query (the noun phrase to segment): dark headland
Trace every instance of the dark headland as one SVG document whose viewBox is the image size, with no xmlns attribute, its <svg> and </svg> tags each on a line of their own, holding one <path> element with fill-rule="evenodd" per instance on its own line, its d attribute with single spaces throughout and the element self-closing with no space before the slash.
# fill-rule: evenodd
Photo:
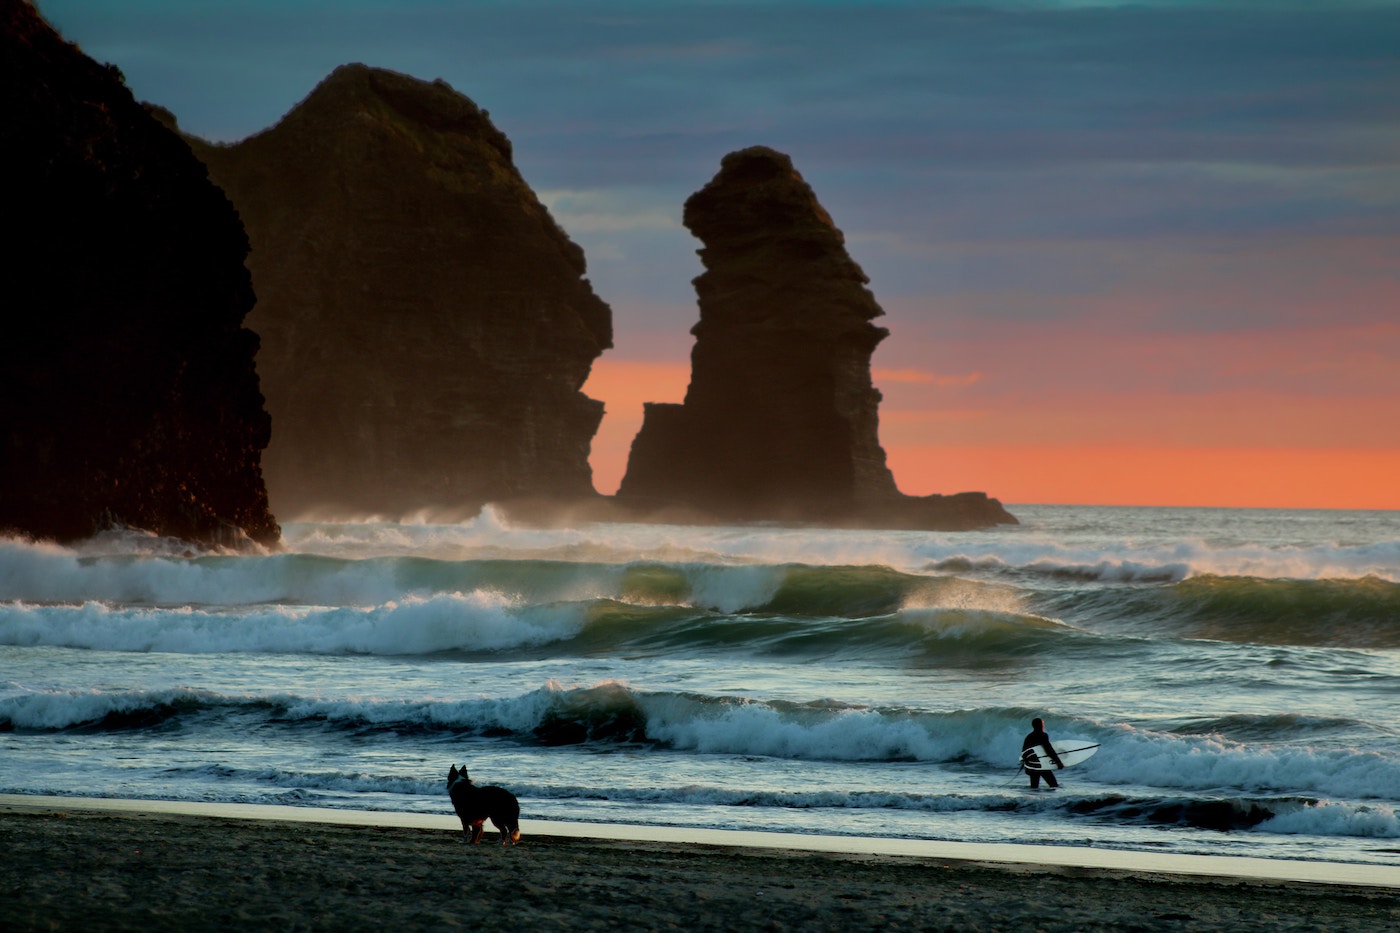
<svg viewBox="0 0 1400 933">
<path fill-rule="evenodd" d="M 58 36 L 25 0 L 3 0 L 2 172 L 10 228 L 26 232 L 4 256 L 7 329 L 0 383 L 0 531 L 69 541 L 115 525 L 211 544 L 275 543 L 281 534 L 268 504 L 284 516 L 470 516 L 492 502 L 514 520 L 758 521 L 882 528 L 961 529 L 1016 522 L 985 493 L 914 497 L 899 493 L 878 440 L 878 393 L 869 376 L 871 352 L 888 333 L 870 322 L 882 313 L 837 229 L 786 155 L 762 147 L 731 153 L 715 179 L 686 203 L 685 222 L 704 244 L 691 384 L 684 405 L 649 405 L 618 495 L 598 495 L 587 458 L 604 406 L 582 392 L 594 361 L 612 345 L 612 312 L 588 283 L 584 253 L 556 223 L 514 165 L 511 143 L 476 104 L 447 85 L 361 65 L 339 67 L 273 127 L 233 145 L 180 136 L 174 115 L 134 101 L 117 68 L 97 64 Z"/>
<path fill-rule="evenodd" d="M 580 392 L 595 359 L 612 344 L 611 310 L 590 288 L 583 251 L 557 225 L 513 164 L 511 143 L 476 104 L 447 85 L 357 64 L 337 68 L 272 128 L 230 146 L 190 142 L 237 206 L 253 246 L 249 264 L 260 301 L 249 319 L 264 341 L 258 364 L 275 430 L 263 464 L 278 512 L 401 515 L 421 510 L 475 510 L 485 503 L 541 496 L 572 499 L 595 497 L 588 452 L 604 406 Z"/>
<path fill-rule="evenodd" d="M 517 520 L 763 521 L 907 528 L 975 528 L 1016 521 L 983 493 L 920 497 L 899 494 L 878 440 L 878 391 L 871 385 L 870 354 L 887 332 L 868 323 L 881 313 L 834 225 L 786 156 L 760 147 L 728 156 L 720 176 L 688 202 L 685 221 L 706 244 L 692 382 L 685 406 L 650 405 L 617 497 L 595 492 L 587 455 L 604 409 L 580 391 L 594 362 L 612 343 L 611 311 L 589 286 L 583 252 L 560 229 L 513 164 L 511 144 L 476 104 L 447 85 L 360 64 L 338 68 L 274 127 L 234 145 L 189 141 L 237 205 L 254 247 L 249 261 L 260 300 L 250 320 L 264 340 L 259 362 L 275 432 L 264 462 L 274 506 L 286 514 L 469 514 L 492 502 Z"/>
<path fill-rule="evenodd" d="M 901 528 L 972 528 L 1017 521 L 983 493 L 918 497 L 900 494 L 878 438 L 880 392 L 872 385 L 870 356 L 889 331 L 870 322 L 884 313 L 867 287 L 868 278 L 846 251 L 842 234 L 787 155 L 765 147 L 753 147 L 726 155 L 715 178 L 685 203 L 684 223 L 705 246 L 699 251 L 705 270 L 695 281 L 701 320 L 693 327 L 692 377 L 683 405 L 648 403 L 617 498 L 620 503 L 637 509 L 679 507 L 732 520 L 755 519 Z"/>
<path fill-rule="evenodd" d="M 582 252 L 560 229 L 511 161 L 511 144 L 480 107 L 445 84 L 352 63 L 335 71 L 271 129 L 229 147 L 188 140 L 238 207 L 253 243 L 250 265 L 260 300 L 251 320 L 264 340 L 259 365 L 275 430 L 264 464 L 274 504 L 287 513 L 356 514 L 471 513 L 492 502 L 518 520 L 754 521 L 906 528 L 973 528 L 1016 521 L 984 493 L 915 497 L 898 492 L 879 441 L 879 392 L 871 385 L 871 352 L 888 331 L 868 323 L 882 313 L 832 221 L 786 156 L 761 147 L 728 155 L 719 176 L 686 204 L 686 223 L 705 245 L 691 389 L 684 405 L 650 405 L 617 497 L 596 494 L 587 455 L 603 406 L 580 391 L 596 358 L 612 344 L 612 315 L 588 284 Z"/>
<path fill-rule="evenodd" d="M 0 260 L 4 315 L 0 373 L 0 530 L 59 540 L 80 539 L 116 524 L 204 543 L 275 542 L 281 534 L 269 508 L 259 461 L 271 431 L 253 362 L 259 338 L 242 324 L 255 299 L 244 260 L 249 247 L 234 208 L 187 146 L 135 101 L 115 67 L 98 64 L 58 36 L 26 1 L 0 0 L 0 201 L 10 238 Z"/>
</svg>

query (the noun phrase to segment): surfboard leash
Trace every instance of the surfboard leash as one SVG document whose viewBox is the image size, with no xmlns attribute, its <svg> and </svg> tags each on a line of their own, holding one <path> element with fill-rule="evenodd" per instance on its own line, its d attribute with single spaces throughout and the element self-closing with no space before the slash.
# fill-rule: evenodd
<svg viewBox="0 0 1400 933">
<path fill-rule="evenodd" d="M 1011 779 L 1000 787 L 1008 787 L 1018 781 L 1025 768 L 1024 760 L 1018 767 L 1016 774 Z"/>
</svg>

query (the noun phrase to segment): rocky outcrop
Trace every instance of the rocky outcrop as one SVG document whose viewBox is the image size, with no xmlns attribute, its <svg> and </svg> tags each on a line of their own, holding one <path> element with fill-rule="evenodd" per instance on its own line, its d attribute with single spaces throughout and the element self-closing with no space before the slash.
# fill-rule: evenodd
<svg viewBox="0 0 1400 933">
<path fill-rule="evenodd" d="M 124 525 L 204 543 L 275 542 L 281 533 L 270 512 L 258 463 L 270 432 L 254 366 L 258 338 L 240 325 L 255 301 L 245 266 L 248 243 L 231 204 L 182 140 L 156 121 L 134 100 L 115 67 L 99 65 L 56 34 L 27 2 L 0 0 L 0 219 L 10 236 L 0 262 L 4 312 L 0 373 L 0 529 L 59 540 L 79 539 L 111 525 Z"/>
<path fill-rule="evenodd" d="M 771 520 L 920 528 L 970 528 L 1016 521 L 995 501 L 980 493 L 912 498 L 899 493 L 878 439 L 879 392 L 871 385 L 871 353 L 888 332 L 870 322 L 884 313 L 866 287 L 868 279 L 846 252 L 842 235 L 786 155 L 760 146 L 726 155 L 718 175 L 685 203 L 684 223 L 705 245 L 700 254 L 705 270 L 695 281 L 701 316 L 694 333 L 691 381 L 683 404 L 648 404 L 616 499 L 636 510 L 680 508 L 726 520 Z"/>
<path fill-rule="evenodd" d="M 584 253 L 558 227 L 513 164 L 511 144 L 479 107 L 447 85 L 360 65 L 339 67 L 271 129 L 231 146 L 191 142 L 240 211 L 253 247 L 249 263 L 260 302 L 249 323 L 263 338 L 259 367 L 275 432 L 263 462 L 273 503 L 282 514 L 312 512 L 402 514 L 424 509 L 475 509 L 485 502 L 518 499 L 595 497 L 587 455 L 604 407 L 580 392 L 593 362 L 611 343 L 611 312 L 586 281 Z"/>
</svg>

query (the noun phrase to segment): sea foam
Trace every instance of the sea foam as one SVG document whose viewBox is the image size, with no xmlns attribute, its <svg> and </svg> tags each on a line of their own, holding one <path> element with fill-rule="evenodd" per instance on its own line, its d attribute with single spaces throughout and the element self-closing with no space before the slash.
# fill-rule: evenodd
<svg viewBox="0 0 1400 933">
<path fill-rule="evenodd" d="M 0 605 L 0 644 L 23 646 L 43 645 L 116 651 L 199 653 L 236 652 L 403 655 L 456 651 L 492 651 L 544 643 L 574 636 L 587 623 L 584 606 L 572 604 L 521 607 L 501 595 L 487 591 L 402 599 L 371 607 L 249 607 L 235 613 L 191 608 L 162 609 L 116 608 L 92 601 L 79 606 Z"/>
</svg>

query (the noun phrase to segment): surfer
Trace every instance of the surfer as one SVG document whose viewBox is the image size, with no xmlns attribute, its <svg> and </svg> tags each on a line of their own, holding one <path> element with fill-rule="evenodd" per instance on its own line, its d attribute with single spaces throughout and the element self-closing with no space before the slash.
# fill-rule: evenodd
<svg viewBox="0 0 1400 933">
<path fill-rule="evenodd" d="M 1044 720 L 1038 717 L 1032 720 L 1032 731 L 1024 738 L 1022 758 L 1032 765 L 1039 764 L 1039 756 L 1030 749 L 1041 745 L 1056 768 L 1062 768 L 1063 765 L 1044 728 Z M 1043 771 L 1027 768 L 1031 789 L 1038 789 L 1040 780 L 1043 775 L 1050 789 L 1058 788 L 1058 782 L 1052 771 Z"/>
</svg>

